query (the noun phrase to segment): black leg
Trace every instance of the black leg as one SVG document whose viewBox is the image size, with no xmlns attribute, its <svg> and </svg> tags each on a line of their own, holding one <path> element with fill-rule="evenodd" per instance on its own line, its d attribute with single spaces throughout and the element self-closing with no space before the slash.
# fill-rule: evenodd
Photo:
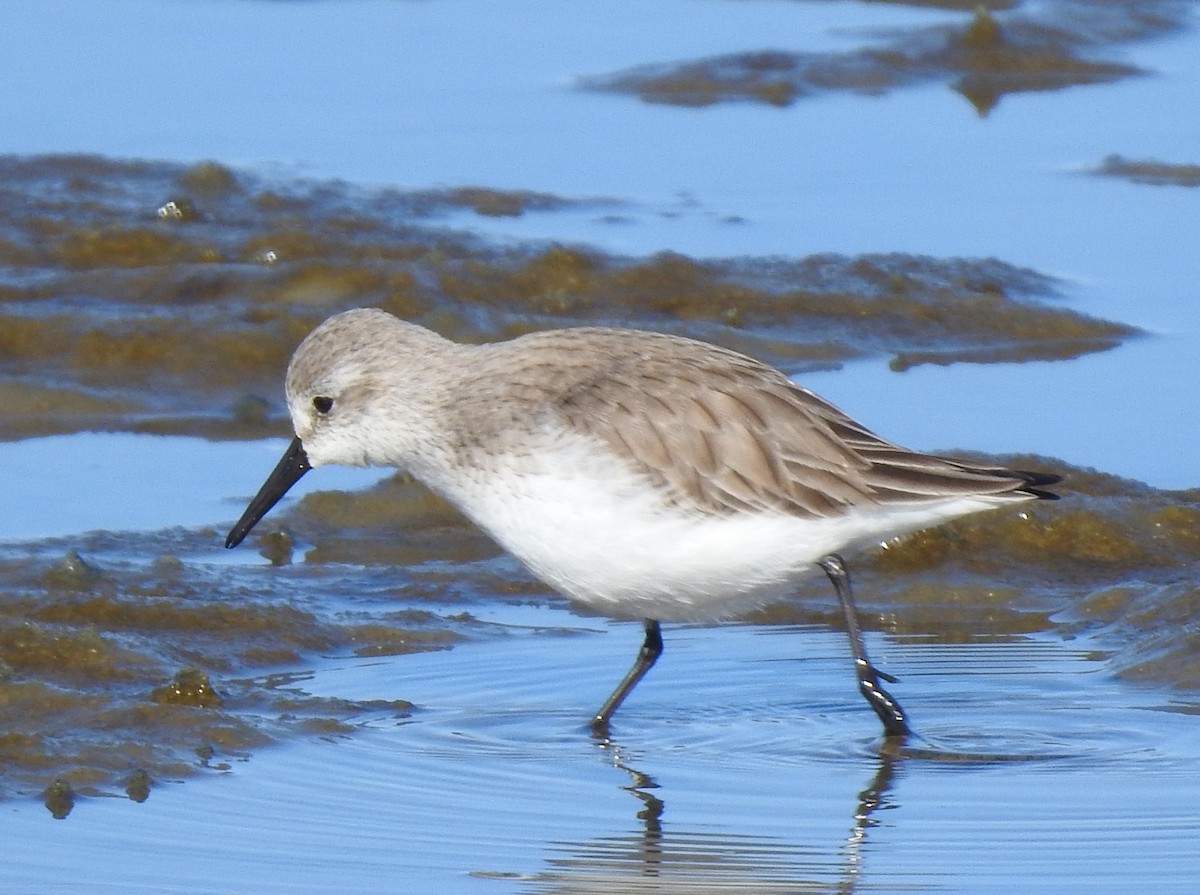
<svg viewBox="0 0 1200 895">
<path fill-rule="evenodd" d="M 591 725 L 593 732 L 599 736 L 607 736 L 610 718 L 629 694 L 655 663 L 663 651 L 663 644 L 659 622 L 652 619 L 644 619 L 645 638 L 633 665 L 622 681 L 592 718 Z"/>
<path fill-rule="evenodd" d="M 866 699 L 881 721 L 887 737 L 903 737 L 911 732 L 904 712 L 899 704 L 879 683 L 880 678 L 895 684 L 896 679 L 874 667 L 868 658 L 859 625 L 848 572 L 842 558 L 834 553 L 820 559 L 819 564 L 833 584 L 843 611 L 853 654 L 860 691 Z"/>
</svg>

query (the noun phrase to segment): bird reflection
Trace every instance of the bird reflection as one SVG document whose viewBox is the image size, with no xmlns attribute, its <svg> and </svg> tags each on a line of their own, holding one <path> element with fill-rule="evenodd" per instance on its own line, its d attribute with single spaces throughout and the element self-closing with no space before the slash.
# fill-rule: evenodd
<svg viewBox="0 0 1200 895">
<path fill-rule="evenodd" d="M 890 794 L 903 753 L 902 745 L 886 744 L 879 753 L 874 772 L 849 813 L 849 832 L 831 853 L 830 844 L 787 842 L 776 838 L 696 830 L 664 829 L 665 800 L 662 789 L 652 776 L 629 761 L 619 745 L 607 737 L 597 743 L 606 762 L 628 775 L 629 782 L 620 786 L 638 801 L 635 831 L 578 842 L 561 842 L 553 846 L 547 869 L 530 881 L 535 892 L 570 893 L 665 892 L 708 893 L 752 891 L 761 895 L 802 892 L 854 893 L 863 870 L 864 847 L 871 829 L 878 824 L 877 812 L 896 806 Z"/>
<path fill-rule="evenodd" d="M 656 876 L 663 859 L 662 827 L 661 818 L 666 804 L 652 791 L 659 788 L 657 783 L 648 775 L 624 763 L 619 757 L 613 764 L 630 775 L 632 783 L 622 788 L 629 792 L 644 805 L 635 817 L 642 823 L 641 850 L 641 860 L 644 876 Z"/>
<path fill-rule="evenodd" d="M 868 786 L 859 793 L 859 800 L 849 835 L 841 850 L 844 859 L 843 878 L 836 890 L 840 893 L 854 893 L 862 867 L 863 857 L 862 851 L 869 830 L 879 823 L 874 816 L 880 809 L 896 807 L 889 796 L 895 777 L 898 763 L 904 755 L 902 745 L 898 745 L 893 737 L 883 741 L 875 774 Z"/>
</svg>

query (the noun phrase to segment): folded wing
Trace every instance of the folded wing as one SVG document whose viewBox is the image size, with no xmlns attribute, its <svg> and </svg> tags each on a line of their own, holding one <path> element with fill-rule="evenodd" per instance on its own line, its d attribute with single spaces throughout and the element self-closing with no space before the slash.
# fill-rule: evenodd
<svg viewBox="0 0 1200 895">
<path fill-rule="evenodd" d="M 662 350 L 612 356 L 608 364 L 564 390 L 556 406 L 566 424 L 603 441 L 671 495 L 673 501 L 712 515 L 761 510 L 807 517 L 833 516 L 863 505 L 914 504 L 970 495 L 1053 498 L 1039 487 L 1059 480 L 1059 476 L 974 466 L 951 459 L 910 451 L 880 438 L 831 405 L 787 380 L 782 374 L 747 357 L 695 342 L 663 337 Z"/>
</svg>

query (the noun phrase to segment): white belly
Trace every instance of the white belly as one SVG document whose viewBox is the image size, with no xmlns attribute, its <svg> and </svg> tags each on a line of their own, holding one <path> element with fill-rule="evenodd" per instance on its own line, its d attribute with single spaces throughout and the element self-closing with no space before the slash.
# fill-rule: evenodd
<svg viewBox="0 0 1200 895">
<path fill-rule="evenodd" d="M 616 458 L 586 442 L 536 459 L 526 455 L 523 461 L 438 488 L 470 518 L 547 583 L 569 597 L 605 615 L 670 620 L 715 620 L 787 598 L 796 579 L 815 570 L 817 560 L 832 552 L 852 551 L 890 537 L 1005 503 L 1004 499 L 958 498 L 937 503 L 866 507 L 835 518 L 809 519 L 766 513 L 716 516 L 685 512 L 666 503 L 647 480 L 634 474 Z"/>
</svg>

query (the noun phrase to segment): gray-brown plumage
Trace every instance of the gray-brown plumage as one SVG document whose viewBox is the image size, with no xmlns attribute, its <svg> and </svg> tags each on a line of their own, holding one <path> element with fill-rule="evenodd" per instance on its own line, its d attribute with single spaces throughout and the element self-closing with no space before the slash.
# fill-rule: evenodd
<svg viewBox="0 0 1200 895">
<path fill-rule="evenodd" d="M 975 465 L 905 449 L 883 439 L 776 370 L 749 357 L 705 343 L 663 334 L 600 327 L 539 332 L 507 342 L 478 347 L 461 400 L 481 408 L 474 418 L 499 416 L 497 430 L 511 435 L 513 425 L 546 419 L 599 439 L 684 507 L 717 515 L 769 511 L 805 517 L 833 516 L 854 507 L 939 500 L 953 496 L 1017 494 L 1051 498 L 1037 487 L 1060 480 L 1056 476 Z M 497 404 L 496 388 L 503 388 L 505 400 Z"/>
</svg>

